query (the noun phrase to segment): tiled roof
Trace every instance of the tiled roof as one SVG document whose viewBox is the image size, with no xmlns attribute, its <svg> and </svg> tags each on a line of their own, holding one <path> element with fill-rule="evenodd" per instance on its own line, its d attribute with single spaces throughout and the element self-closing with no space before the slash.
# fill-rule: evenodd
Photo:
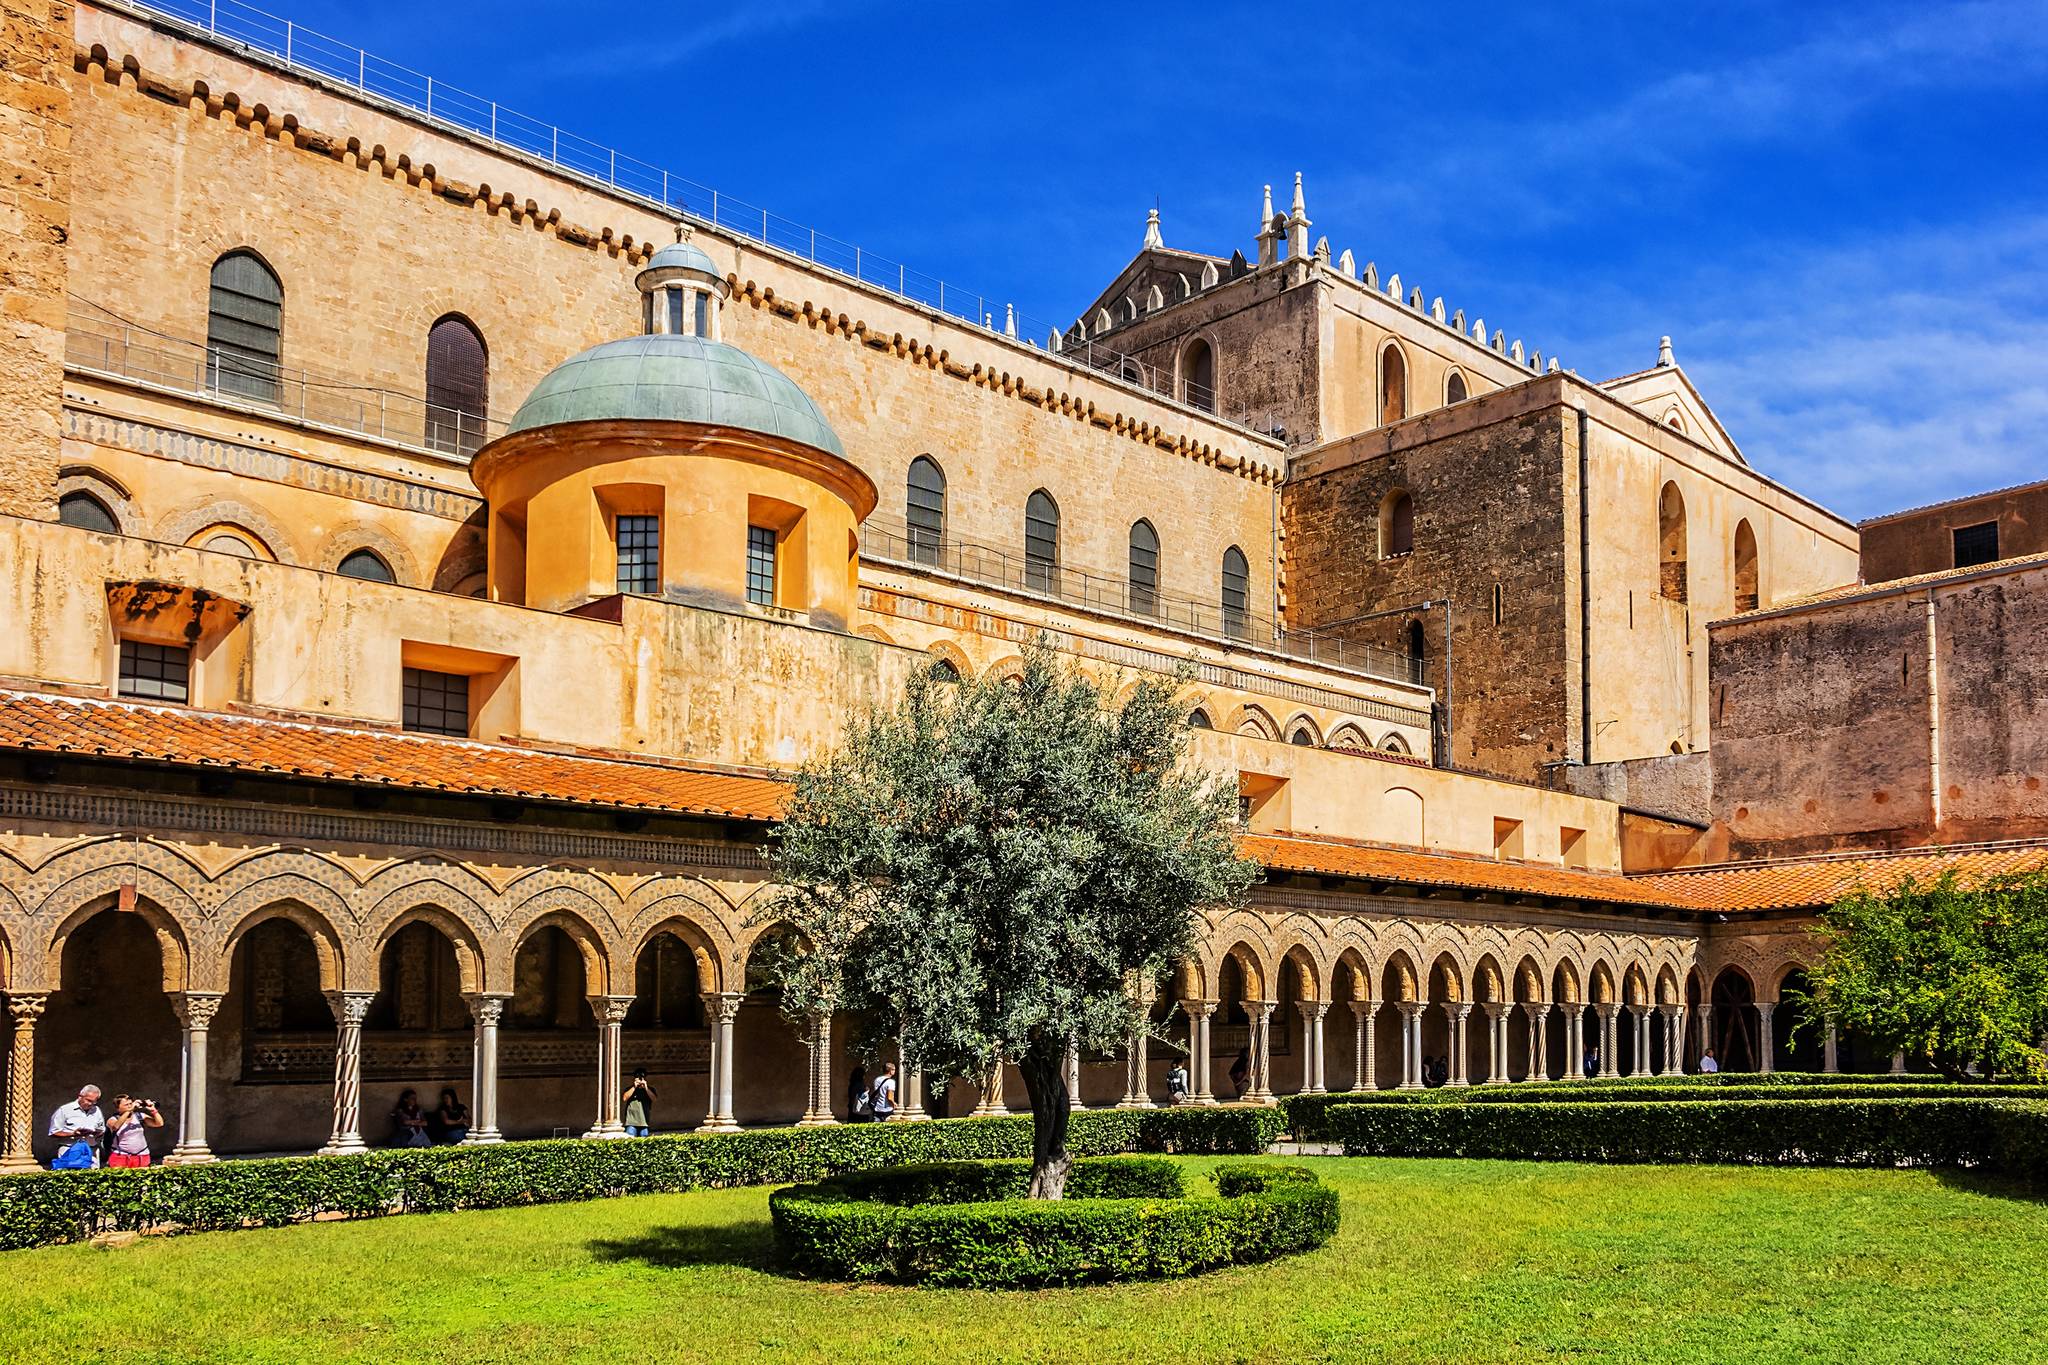
<svg viewBox="0 0 2048 1365">
<path fill-rule="evenodd" d="M 2048 551 L 1970 566 L 1934 571 L 1904 578 L 1868 583 L 1852 583 L 1789 599 L 1717 620 L 1715 624 L 1763 617 L 1813 608 L 1851 599 L 1872 598 L 1904 593 L 1950 581 L 1997 575 L 2048 566 Z"/>
<path fill-rule="evenodd" d="M 790 789 L 780 781 L 635 760 L 565 755 L 455 739 L 225 715 L 165 706 L 0 692 L 0 749 L 91 755 L 502 798 L 765 820 L 777 817 Z"/>
<path fill-rule="evenodd" d="M 1973 493 L 1937 502 L 1899 510 L 1864 519 L 1858 526 L 1868 527 L 1930 511 L 2048 487 L 2048 480 L 2041 480 Z"/>
<path fill-rule="evenodd" d="M 1270 868 L 1472 891 L 1582 899 L 1657 907 L 1677 907 L 1683 904 L 1668 893 L 1641 886 L 1635 880 L 1615 874 L 1377 846 L 1266 835 L 1247 835 L 1240 839 L 1240 851 Z"/>
<path fill-rule="evenodd" d="M 1801 908 L 1830 904 L 1859 888 L 1883 893 L 1909 877 L 1926 882 L 1954 869 L 1964 881 L 2048 867 L 2048 840 L 2022 843 L 1959 846 L 1880 853 L 1851 853 L 1722 866 L 1629 878 L 1636 885 L 1672 896 L 1692 908 L 1712 911 Z"/>
</svg>

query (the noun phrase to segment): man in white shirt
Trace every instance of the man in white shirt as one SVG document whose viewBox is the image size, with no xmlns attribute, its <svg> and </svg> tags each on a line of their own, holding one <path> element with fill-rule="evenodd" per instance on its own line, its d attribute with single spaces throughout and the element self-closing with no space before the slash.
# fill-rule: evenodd
<svg viewBox="0 0 2048 1365">
<path fill-rule="evenodd" d="M 104 1132 L 106 1125 L 104 1115 L 97 1106 L 102 1092 L 97 1086 L 88 1084 L 81 1089 L 75 1101 L 62 1105 L 53 1113 L 47 1135 L 58 1140 L 60 1154 L 80 1138 L 89 1141 L 93 1148 L 94 1164 L 98 1164 L 97 1141 Z"/>
<path fill-rule="evenodd" d="M 1703 1074 L 1717 1074 L 1719 1069 L 1718 1064 L 1710 1048 L 1704 1052 L 1699 1065 L 1699 1071 Z"/>
</svg>

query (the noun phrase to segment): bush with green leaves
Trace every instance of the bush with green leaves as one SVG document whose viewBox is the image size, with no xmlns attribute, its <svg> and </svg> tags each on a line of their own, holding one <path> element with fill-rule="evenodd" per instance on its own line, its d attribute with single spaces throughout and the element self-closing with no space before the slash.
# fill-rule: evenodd
<svg viewBox="0 0 2048 1365">
<path fill-rule="evenodd" d="M 214 1230 L 287 1224 L 326 1214 L 356 1217 L 562 1202 L 710 1187 L 806 1181 L 868 1167 L 967 1159 L 1025 1157 L 1033 1151 L 1030 1120 L 1010 1117 L 747 1131 L 733 1134 L 664 1136 L 626 1141 L 533 1141 L 492 1146 L 383 1150 L 353 1156 L 288 1158 L 128 1170 L 46 1173 L 0 1177 L 0 1250 L 72 1241 L 113 1230 Z M 1071 1146 L 1082 1155 L 1148 1152 L 1218 1155 L 1258 1155 L 1277 1137 L 1284 1119 L 1273 1109 L 1181 1108 L 1159 1110 L 1091 1111 L 1073 1116 Z"/>
<path fill-rule="evenodd" d="M 1687 1103 L 1621 1101 L 1508 1104 L 1341 1105 L 1330 1108 L 1324 1123 L 1347 1154 L 1626 1162 L 1957 1167 L 2001 1172 L 2035 1184 L 2048 1174 L 2048 1101 L 1971 1098 L 1810 1098 L 1730 1099 L 1718 1097 Z"/>
<path fill-rule="evenodd" d="M 820 1277 L 985 1288 L 1029 1287 L 1182 1276 L 1232 1264 L 1252 1263 L 1321 1246 L 1335 1233 L 1339 1219 L 1337 1194 L 1304 1168 L 1266 1163 L 1225 1164 L 1215 1171 L 1216 1194 L 1187 1192 L 1180 1167 L 1156 1158 L 1103 1158 L 1075 1162 L 1062 1201 L 1029 1200 L 1030 1161 L 965 1162 L 858 1173 L 776 1191 L 769 1198 L 778 1247 L 793 1270 Z"/>
</svg>

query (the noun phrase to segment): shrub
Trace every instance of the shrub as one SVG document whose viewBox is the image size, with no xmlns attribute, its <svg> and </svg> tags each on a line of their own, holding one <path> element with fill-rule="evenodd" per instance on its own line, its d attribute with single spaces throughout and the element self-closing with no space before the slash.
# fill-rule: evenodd
<svg viewBox="0 0 2048 1365">
<path fill-rule="evenodd" d="M 107 1230 L 211 1230 L 296 1223 L 320 1214 L 359 1216 L 527 1205 L 718 1186 L 808 1181 L 871 1166 L 1029 1155 L 1030 1119 L 1010 1117 L 667 1136 L 625 1141 L 533 1141 L 494 1146 L 376 1151 L 354 1156 L 288 1158 L 191 1166 L 0 1176 L 0 1250 L 76 1240 Z M 1078 1157 L 1143 1151 L 1243 1155 L 1264 1152 L 1284 1120 L 1272 1109 L 1179 1108 L 1162 1110 L 1090 1111 L 1073 1115 L 1070 1148 Z"/>
<path fill-rule="evenodd" d="M 1167 1162 L 1084 1160 L 1075 1163 L 1065 1201 L 1034 1201 L 1017 1198 L 1028 1186 L 1030 1162 L 959 1163 L 901 1171 L 873 1171 L 775 1191 L 769 1200 L 778 1244 L 793 1269 L 827 1277 L 989 1288 L 1036 1286 L 1175 1276 L 1307 1250 L 1326 1242 L 1338 1226 L 1338 1196 L 1303 1167 L 1241 1164 L 1218 1168 L 1216 1196 L 1181 1194 L 1180 1171 Z M 974 1202 L 948 1202 L 947 1195 L 964 1195 Z M 1141 1197 L 1115 1197 L 1142 1188 Z"/>
<path fill-rule="evenodd" d="M 1516 1105 L 1337 1106 L 1326 1121 L 1349 1155 L 1451 1156 L 1630 1162 L 1977 1167 L 2035 1180 L 2048 1168 L 2048 1103 L 1964 1098 L 1910 1099 L 1828 1099 L 1712 1100 L 1681 1104 L 1620 1101 Z"/>
</svg>

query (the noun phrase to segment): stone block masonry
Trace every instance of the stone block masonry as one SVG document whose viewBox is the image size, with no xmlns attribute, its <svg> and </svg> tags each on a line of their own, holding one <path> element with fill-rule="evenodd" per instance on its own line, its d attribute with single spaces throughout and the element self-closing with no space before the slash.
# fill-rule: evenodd
<svg viewBox="0 0 2048 1365">
<path fill-rule="evenodd" d="M 0 512 L 48 515 L 57 475 L 67 279 L 67 246 L 70 234 L 72 5 L 61 0 L 0 0 L 6 40 L 0 51 L 0 163 L 7 171 L 0 183 L 0 375 Z"/>
</svg>

